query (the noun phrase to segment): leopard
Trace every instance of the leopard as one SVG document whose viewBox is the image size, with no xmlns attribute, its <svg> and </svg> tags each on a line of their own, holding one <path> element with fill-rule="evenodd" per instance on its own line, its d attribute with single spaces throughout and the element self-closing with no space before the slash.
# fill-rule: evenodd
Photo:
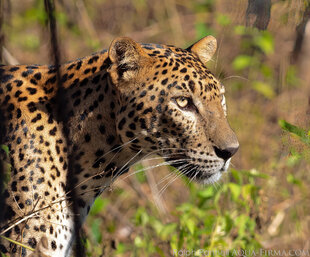
<svg viewBox="0 0 310 257">
<path fill-rule="evenodd" d="M 232 156 L 237 152 L 239 145 L 237 137 L 228 122 L 224 86 L 207 67 L 207 62 L 213 59 L 217 46 L 217 41 L 213 36 L 208 35 L 185 49 L 170 45 L 149 43 L 139 43 L 128 37 L 118 37 L 111 42 L 109 48 L 85 57 L 59 65 L 0 65 L 0 143 L 8 148 L 6 157 L 2 152 L 1 159 L 9 164 L 9 179 L 1 195 L 3 202 L 1 207 L 0 240 L 0 252 L 12 256 L 70 256 L 77 234 L 88 214 L 95 199 L 134 164 L 150 155 L 158 155 L 168 165 L 173 167 L 190 180 L 205 185 L 215 183 L 228 170 Z"/>
</svg>

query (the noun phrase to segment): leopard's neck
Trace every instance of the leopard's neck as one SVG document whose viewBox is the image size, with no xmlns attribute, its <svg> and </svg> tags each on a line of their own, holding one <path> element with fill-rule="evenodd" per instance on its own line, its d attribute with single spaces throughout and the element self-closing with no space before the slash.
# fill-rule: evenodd
<svg viewBox="0 0 310 257">
<path fill-rule="evenodd" d="M 79 68 L 81 76 L 78 82 L 70 81 L 64 81 L 63 86 L 67 101 L 66 106 L 66 112 L 68 131 L 69 139 L 71 144 L 69 147 L 69 157 L 73 178 L 70 178 L 73 183 L 69 188 L 70 192 L 74 188 L 79 210 L 79 214 L 81 222 L 85 219 L 95 198 L 105 189 L 121 174 L 128 171 L 128 167 L 134 162 L 138 161 L 144 155 L 130 149 L 128 144 L 124 143 L 118 135 L 116 127 L 118 124 L 117 115 L 120 110 L 118 95 L 115 87 L 110 80 L 107 71 L 109 65 L 109 61 L 105 52 L 98 54 L 64 65 L 61 70 L 62 73 L 66 72 L 70 78 L 70 70 Z M 88 68 L 91 63 L 92 69 Z M 94 63 L 99 63 L 95 67 Z"/>
</svg>

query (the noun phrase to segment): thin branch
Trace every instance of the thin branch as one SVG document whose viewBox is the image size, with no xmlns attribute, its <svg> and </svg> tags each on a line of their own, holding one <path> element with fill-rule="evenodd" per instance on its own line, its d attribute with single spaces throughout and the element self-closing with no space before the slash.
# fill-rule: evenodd
<svg viewBox="0 0 310 257">
<path fill-rule="evenodd" d="M 18 65 L 19 63 L 19 61 L 6 49 L 3 45 L 2 47 L 2 57 L 5 62 L 6 63 L 10 65 Z"/>
<path fill-rule="evenodd" d="M 7 237 L 1 235 L 0 237 L 10 242 L 20 246 L 34 252 L 36 250 L 26 245 L 14 240 Z"/>
</svg>

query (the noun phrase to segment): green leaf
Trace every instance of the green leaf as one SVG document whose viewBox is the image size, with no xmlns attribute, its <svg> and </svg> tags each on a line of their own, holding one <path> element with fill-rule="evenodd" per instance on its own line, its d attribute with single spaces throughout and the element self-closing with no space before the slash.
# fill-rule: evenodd
<svg viewBox="0 0 310 257">
<path fill-rule="evenodd" d="M 288 85 L 292 85 L 294 87 L 298 86 L 299 84 L 300 86 L 300 81 L 298 77 L 298 72 L 295 66 L 289 66 L 286 72 L 285 76 L 285 80 Z"/>
<path fill-rule="evenodd" d="M 205 199 L 212 198 L 214 196 L 215 192 L 214 193 L 214 188 L 210 186 L 211 187 L 207 187 L 206 189 L 199 191 L 198 192 L 198 196 L 202 198 L 207 198 Z"/>
<path fill-rule="evenodd" d="M 150 224 L 151 224 L 153 229 L 155 230 L 157 235 L 161 234 L 160 233 L 163 229 L 164 225 L 158 220 L 154 218 L 153 218 L 151 219 L 150 220 Z"/>
<path fill-rule="evenodd" d="M 134 172 L 136 172 L 135 175 L 137 179 L 140 183 L 144 183 L 146 182 L 146 178 L 145 171 L 144 172 L 145 167 L 140 163 L 136 164 L 133 168 Z"/>
<path fill-rule="evenodd" d="M 40 45 L 41 44 L 40 39 L 38 36 L 29 34 L 30 35 L 25 35 L 24 38 L 23 42 L 21 42 L 24 47 L 29 50 L 32 50 L 33 51 L 38 49 Z"/>
<path fill-rule="evenodd" d="M 11 170 L 12 166 L 11 165 L 8 161 L 1 159 L 0 160 L 0 168 L 3 172 L 0 175 L 0 182 L 2 185 L 2 189 L 0 192 L 1 193 L 5 192 L 4 191 L 8 186 L 9 180 L 10 182 L 11 174 Z M 0 149 L 4 151 L 7 156 L 9 153 L 9 148 L 5 145 L 0 145 Z"/>
<path fill-rule="evenodd" d="M 181 249 L 177 247 L 177 235 L 173 234 L 175 235 L 172 235 L 170 242 L 170 249 L 174 252 L 175 252 L 179 249 Z"/>
<path fill-rule="evenodd" d="M 247 176 L 250 177 L 254 177 L 254 178 L 256 177 L 266 179 L 270 178 L 270 176 L 269 175 L 258 171 L 259 170 L 253 169 L 249 169 L 251 170 L 243 170 L 242 173 Z"/>
<path fill-rule="evenodd" d="M 98 244 L 99 243 L 102 241 L 101 226 L 101 219 L 95 219 L 91 224 L 91 228 L 92 234 Z"/>
<path fill-rule="evenodd" d="M 257 46 L 266 54 L 270 54 L 274 52 L 274 42 L 273 37 L 268 31 L 264 31 L 259 34 L 259 35 L 254 38 L 254 42 L 256 46 Z"/>
<path fill-rule="evenodd" d="M 126 247 L 124 243 L 120 242 L 117 244 L 116 254 L 120 254 L 125 253 L 126 249 Z"/>
<path fill-rule="evenodd" d="M 240 55 L 236 57 L 233 62 L 232 65 L 235 70 L 242 70 L 251 66 L 253 62 L 253 57 L 246 55 Z"/>
<path fill-rule="evenodd" d="M 206 218 L 205 216 L 204 222 L 204 226 L 205 230 L 209 233 L 212 233 L 213 229 L 213 228 L 215 225 L 217 219 L 216 216 L 210 213 Z"/>
<path fill-rule="evenodd" d="M 45 21 L 46 23 L 48 17 L 47 16 L 46 12 L 44 11 L 43 6 L 37 6 L 39 7 L 32 8 L 27 10 L 25 14 L 25 18 L 27 21 L 34 22 L 39 22 L 41 24 L 45 24 Z"/>
<path fill-rule="evenodd" d="M 246 27 L 241 25 L 238 25 L 234 27 L 234 33 L 237 35 L 242 35 L 246 34 L 247 29 Z"/>
<path fill-rule="evenodd" d="M 253 199 L 253 198 L 255 194 L 254 194 L 257 188 L 255 185 L 251 184 L 247 184 L 242 186 L 242 194 L 243 198 L 247 200 L 252 199 Z"/>
<path fill-rule="evenodd" d="M 291 124 L 284 120 L 279 120 L 279 124 L 282 129 L 287 131 L 295 135 L 300 138 L 301 141 L 310 146 L 310 137 L 309 133 L 310 131 L 306 132 L 307 131 L 301 128 Z"/>
<path fill-rule="evenodd" d="M 143 247 L 143 242 L 140 236 L 137 236 L 134 240 L 134 242 L 135 246 L 139 248 Z"/>
<path fill-rule="evenodd" d="M 108 199 L 104 199 L 100 197 L 98 197 L 95 201 L 90 211 L 90 215 L 94 216 L 95 215 L 96 215 L 102 211 L 107 205 L 109 201 Z"/>
<path fill-rule="evenodd" d="M 236 181 L 239 185 L 242 184 L 242 175 L 240 171 L 238 170 L 234 170 L 236 169 L 231 168 L 231 174 Z"/>
<path fill-rule="evenodd" d="M 272 73 L 274 73 L 272 68 L 271 67 L 267 65 L 262 63 L 260 69 L 265 78 L 271 78 L 275 75 Z"/>
<path fill-rule="evenodd" d="M 141 226 L 145 226 L 150 220 L 150 218 L 146 210 L 142 207 L 141 207 L 137 210 L 135 220 L 136 220 L 136 224 Z M 152 224 L 153 226 L 153 223 Z"/>
<path fill-rule="evenodd" d="M 183 246 L 184 242 L 184 238 L 186 235 L 185 231 L 183 230 L 185 229 L 181 229 L 180 233 L 179 234 L 178 240 L 177 249 L 181 249 Z"/>
<path fill-rule="evenodd" d="M 241 191 L 241 186 L 234 183 L 229 183 L 228 186 L 232 194 L 232 199 L 236 202 L 238 199 L 240 195 Z"/>
<path fill-rule="evenodd" d="M 175 223 L 169 223 L 165 225 L 164 226 L 160 232 L 161 237 L 164 241 L 165 240 L 173 233 L 176 232 L 177 224 Z"/>
<path fill-rule="evenodd" d="M 269 99 L 272 99 L 275 95 L 275 93 L 273 89 L 269 84 L 259 81 L 254 81 L 252 84 L 253 89 L 264 96 Z"/>
<path fill-rule="evenodd" d="M 225 232 L 228 233 L 229 233 L 233 226 L 234 221 L 233 220 L 230 215 L 226 213 L 224 217 L 225 219 Z"/>
<path fill-rule="evenodd" d="M 206 36 L 206 35 L 210 35 L 213 34 L 214 36 L 214 31 L 210 28 L 208 28 L 204 22 L 198 22 L 195 24 L 196 38 L 199 39 L 200 39 Z"/>
<path fill-rule="evenodd" d="M 235 222 L 238 228 L 238 235 L 239 237 L 243 237 L 245 234 L 246 229 L 247 231 L 247 224 L 250 218 L 247 216 L 243 214 L 239 215 L 236 219 Z"/>
<path fill-rule="evenodd" d="M 227 26 L 232 23 L 231 22 L 230 18 L 226 15 L 222 14 L 218 14 L 220 15 L 217 15 L 216 20 L 219 25 L 223 26 Z"/>
<path fill-rule="evenodd" d="M 164 257 L 165 257 L 164 251 L 159 247 L 157 246 L 155 246 L 156 253 L 160 254 L 159 255 L 159 256 Z"/>
<path fill-rule="evenodd" d="M 66 13 L 62 12 L 56 12 L 55 15 L 56 21 L 57 19 L 58 24 L 62 25 L 66 25 L 68 23 L 68 19 Z"/>
<path fill-rule="evenodd" d="M 193 219 L 189 219 L 185 221 L 185 224 L 192 236 L 194 234 L 196 225 Z"/>
<path fill-rule="evenodd" d="M 8 146 L 4 145 L 0 145 L 0 148 L 4 150 L 7 155 L 9 154 L 9 150 Z"/>
<path fill-rule="evenodd" d="M 296 178 L 293 174 L 288 174 L 287 177 L 287 181 L 292 184 L 299 186 L 302 186 L 302 182 L 301 180 Z"/>
<path fill-rule="evenodd" d="M 302 159 L 302 155 L 297 153 L 295 153 L 293 152 L 291 156 L 288 157 L 286 162 L 289 167 L 292 167 L 298 164 Z"/>
</svg>

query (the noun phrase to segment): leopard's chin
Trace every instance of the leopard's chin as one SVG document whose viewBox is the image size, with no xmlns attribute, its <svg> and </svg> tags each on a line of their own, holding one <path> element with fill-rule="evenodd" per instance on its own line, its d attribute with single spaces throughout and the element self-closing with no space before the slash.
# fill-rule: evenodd
<svg viewBox="0 0 310 257">
<path fill-rule="evenodd" d="M 171 164 L 170 165 L 177 169 L 184 175 L 190 179 L 191 181 L 195 181 L 197 183 L 205 185 L 212 184 L 216 182 L 221 178 L 223 173 L 227 171 L 230 164 L 230 159 L 225 162 L 221 168 L 214 170 L 210 170 L 200 167 L 202 166 L 196 165 L 187 160 L 186 160 L 185 156 L 178 156 L 178 158 L 176 158 L 170 159 Z M 179 162 L 177 161 L 180 160 Z"/>
<path fill-rule="evenodd" d="M 208 175 L 196 180 L 195 181 L 200 184 L 204 185 L 213 184 L 219 180 L 220 180 L 220 179 L 222 175 L 222 173 L 220 172 L 215 172 L 217 173 L 209 174 Z"/>
</svg>

